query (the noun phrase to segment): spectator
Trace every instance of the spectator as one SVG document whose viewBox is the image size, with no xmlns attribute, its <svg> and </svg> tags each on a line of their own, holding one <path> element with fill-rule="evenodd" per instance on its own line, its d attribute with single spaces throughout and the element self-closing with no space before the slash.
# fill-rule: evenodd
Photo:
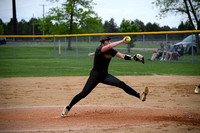
<svg viewBox="0 0 200 133">
<path fill-rule="evenodd" d="M 159 59 L 161 57 L 164 50 L 164 44 L 162 43 L 160 43 L 160 48 L 156 49 L 158 50 L 154 52 L 151 58 L 151 59 L 148 60 L 152 61 L 156 59 Z"/>
<path fill-rule="evenodd" d="M 168 55 L 169 56 L 169 60 L 171 60 L 172 56 L 172 55 L 174 48 L 170 43 L 171 42 L 167 42 L 167 45 L 162 55 L 161 61 L 166 60 L 168 59 Z M 165 58 L 164 59 L 164 57 L 165 57 Z"/>
<path fill-rule="evenodd" d="M 182 56 L 184 53 L 184 48 L 182 44 L 181 44 L 177 47 L 178 46 L 174 46 L 174 52 L 173 50 L 172 54 L 167 55 L 170 56 L 168 58 L 169 60 L 173 59 L 174 60 L 178 60 L 178 57 Z"/>
<path fill-rule="evenodd" d="M 184 52 L 184 49 L 183 44 L 180 44 L 177 51 L 178 51 L 178 56 L 180 56 L 178 57 L 183 56 Z"/>
</svg>

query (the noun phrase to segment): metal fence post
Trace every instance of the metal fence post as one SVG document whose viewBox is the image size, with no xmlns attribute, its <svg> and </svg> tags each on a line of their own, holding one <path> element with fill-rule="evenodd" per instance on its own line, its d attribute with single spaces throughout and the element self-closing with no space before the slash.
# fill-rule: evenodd
<svg viewBox="0 0 200 133">
<path fill-rule="evenodd" d="M 192 45 L 192 54 L 191 52 L 192 56 L 192 65 L 194 62 L 194 60 L 193 53 L 194 55 L 193 50 L 194 47 Z M 192 43 L 193 41 L 193 32 L 192 34 Z"/>
<path fill-rule="evenodd" d="M 13 51 L 14 59 L 16 59 L 15 50 L 15 40 L 13 36 Z"/>
<path fill-rule="evenodd" d="M 168 61 L 168 53 L 166 51 L 166 57 L 165 58 L 167 63 Z M 168 42 L 168 34 L 166 34 L 166 45 Z M 164 59 L 163 58 L 163 60 L 164 60 Z"/>
<path fill-rule="evenodd" d="M 65 58 L 67 58 L 67 37 L 65 37 Z"/>
<path fill-rule="evenodd" d="M 144 45 L 145 39 L 145 35 L 143 35 L 143 55 L 145 59 L 145 49 Z"/>
<path fill-rule="evenodd" d="M 166 34 L 166 44 L 168 41 L 168 34 Z"/>
<path fill-rule="evenodd" d="M 91 53 L 91 37 L 89 35 L 89 53 Z"/>
<path fill-rule="evenodd" d="M 55 44 L 56 40 L 55 35 L 54 38 L 54 58 L 56 58 L 56 48 Z"/>
<path fill-rule="evenodd" d="M 78 58 L 78 48 L 77 39 L 77 35 L 76 37 L 76 58 Z"/>
</svg>

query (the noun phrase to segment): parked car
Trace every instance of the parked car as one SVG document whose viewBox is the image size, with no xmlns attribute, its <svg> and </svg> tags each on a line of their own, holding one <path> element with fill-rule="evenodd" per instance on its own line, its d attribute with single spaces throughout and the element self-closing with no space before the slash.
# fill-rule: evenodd
<svg viewBox="0 0 200 133">
<path fill-rule="evenodd" d="M 4 37 L 0 37 L 0 45 L 5 44 L 6 44 L 6 38 Z"/>
<path fill-rule="evenodd" d="M 193 49 L 193 53 L 196 53 L 197 51 L 196 42 L 196 38 L 195 34 L 191 35 L 190 35 L 184 39 L 182 41 L 175 44 L 174 45 L 178 47 L 180 44 L 183 44 L 184 49 L 184 53 L 192 54 L 192 47 Z M 199 40 L 200 38 L 200 34 L 198 34 L 199 36 Z"/>
</svg>

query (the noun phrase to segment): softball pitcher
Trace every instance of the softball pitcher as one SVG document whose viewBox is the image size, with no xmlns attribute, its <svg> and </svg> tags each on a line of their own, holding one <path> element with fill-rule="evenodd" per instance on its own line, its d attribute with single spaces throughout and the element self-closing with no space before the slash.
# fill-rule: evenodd
<svg viewBox="0 0 200 133">
<path fill-rule="evenodd" d="M 143 63 L 144 63 L 144 59 L 142 55 L 138 54 L 134 55 L 133 57 L 129 55 L 123 54 L 113 49 L 115 47 L 119 45 L 124 43 L 128 43 L 126 40 L 127 37 L 124 37 L 122 40 L 111 43 L 111 38 L 110 38 L 106 36 L 102 36 L 100 39 L 100 46 L 97 47 L 94 56 L 94 60 L 93 67 L 90 73 L 90 75 L 82 91 L 74 97 L 69 105 L 64 107 L 63 111 L 62 112 L 61 117 L 63 117 L 67 116 L 67 114 L 74 105 L 82 99 L 86 97 L 97 85 L 97 84 L 102 83 L 109 85 L 115 86 L 120 88 L 124 90 L 126 93 L 136 97 L 142 100 L 143 101 L 145 101 L 149 90 L 148 91 L 148 87 L 145 87 L 144 91 L 141 93 L 139 93 L 137 92 L 125 83 L 117 78 L 108 73 L 108 67 L 112 57 L 117 57 L 126 60 L 132 60 L 139 61 Z"/>
</svg>

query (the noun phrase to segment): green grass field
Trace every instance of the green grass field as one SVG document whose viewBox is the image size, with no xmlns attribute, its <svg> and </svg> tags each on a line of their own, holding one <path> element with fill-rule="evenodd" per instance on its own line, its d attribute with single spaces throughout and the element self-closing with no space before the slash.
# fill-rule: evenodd
<svg viewBox="0 0 200 133">
<path fill-rule="evenodd" d="M 17 47 L 9 46 L 0 46 L 0 77 L 30 77 L 53 76 L 88 76 L 93 64 L 93 57 L 87 57 L 88 51 L 88 47 L 80 47 L 79 45 L 78 52 L 78 57 L 76 57 L 76 49 L 74 49 L 65 53 L 63 48 L 62 51 L 62 55 L 58 55 L 58 51 L 56 47 L 56 58 L 54 58 L 55 53 L 53 45 L 24 45 L 20 46 L 15 46 Z M 200 60 L 200 56 L 198 55 L 194 56 L 194 64 L 192 64 L 191 57 L 190 55 L 186 55 L 179 60 L 180 61 L 164 62 L 156 61 L 152 62 L 146 60 L 145 65 L 139 62 L 131 61 L 126 61 L 119 59 L 114 58 L 111 62 L 109 68 L 109 72 L 114 75 L 200 75 L 200 66 L 198 63 Z M 142 51 L 131 51 L 130 55 L 131 54 L 139 53 L 141 54 L 145 54 L 146 59 L 151 57 L 153 51 L 146 51 L 145 53 Z M 92 47 L 91 51 L 94 51 L 94 47 Z M 67 58 L 63 58 L 68 54 Z"/>
<path fill-rule="evenodd" d="M 85 76 L 89 75 L 89 73 L 92 67 L 93 61 L 92 59 L 1 59 L 0 62 L 0 77 L 30 77 L 53 76 Z M 114 75 L 200 75 L 199 64 L 171 63 L 161 62 L 155 61 L 157 62 L 146 62 L 145 64 L 139 63 L 141 62 L 129 61 L 117 60 L 113 60 L 110 65 L 109 68 L 109 72 Z"/>
</svg>

